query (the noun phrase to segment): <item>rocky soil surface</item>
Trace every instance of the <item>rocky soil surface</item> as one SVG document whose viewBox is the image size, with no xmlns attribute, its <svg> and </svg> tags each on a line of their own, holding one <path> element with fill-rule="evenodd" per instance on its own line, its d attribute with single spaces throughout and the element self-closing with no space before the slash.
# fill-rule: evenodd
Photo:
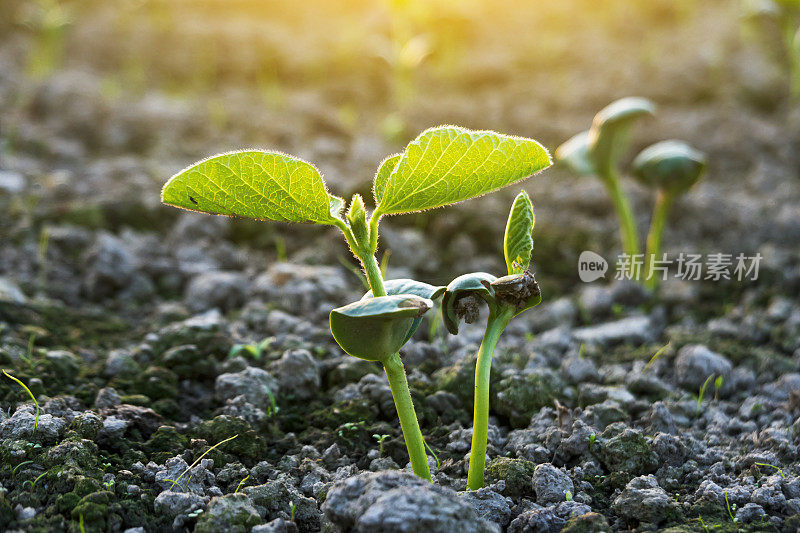
<svg viewBox="0 0 800 533">
<path fill-rule="evenodd" d="M 30 51 L 41 43 L 29 25 L 0 22 L 0 365 L 29 387 L 38 404 L 14 380 L 0 378 L 0 531 L 388 532 L 715 531 L 797 531 L 800 523 L 800 111 L 786 98 L 784 81 L 752 43 L 741 42 L 735 2 L 694 2 L 686 13 L 662 1 L 645 10 L 610 1 L 606 32 L 593 26 L 597 16 L 585 1 L 573 0 L 526 19 L 542 32 L 521 32 L 516 48 L 500 46 L 480 27 L 454 25 L 482 44 L 453 77 L 423 68 L 414 104 L 402 111 L 404 127 L 390 135 L 378 126 L 392 106 L 383 96 L 392 70 L 379 61 L 350 64 L 336 54 L 331 35 L 320 31 L 294 48 L 277 33 L 255 33 L 270 17 L 243 17 L 234 9 L 215 37 L 229 50 L 266 49 L 283 86 L 257 79 L 255 52 L 199 74 L 191 50 L 212 20 L 214 1 L 191 13 L 193 23 L 165 30 L 155 1 L 122 12 L 98 2 L 75 2 L 63 62 L 43 76 L 30 73 Z M 514 321 L 501 339 L 492 369 L 487 486 L 466 492 L 475 357 L 483 320 L 450 337 L 435 318 L 428 318 L 402 353 L 436 483 L 428 484 L 411 475 L 387 380 L 378 365 L 344 355 L 329 335 L 327 313 L 364 293 L 343 241 L 331 230 L 220 218 L 180 212 L 160 206 L 157 192 L 171 174 L 197 158 L 232 148 L 267 145 L 318 162 L 338 194 L 367 191 L 377 163 L 423 128 L 443 122 L 534 136 L 551 149 L 588 124 L 594 112 L 614 98 L 631 93 L 651 97 L 661 106 L 657 117 L 635 132 L 635 149 L 665 137 L 682 137 L 710 155 L 709 177 L 677 204 L 665 237 L 667 252 L 763 254 L 757 281 L 668 281 L 655 298 L 626 281 L 580 283 L 576 256 L 585 249 L 617 254 L 616 222 L 601 185 L 554 168 L 524 184 L 536 207 L 534 263 L 544 302 Z M 424 215 L 390 219 L 383 224 L 382 250 L 390 250 L 388 275 L 442 283 L 471 270 L 502 271 L 500 240 L 512 191 Z M 627 180 L 644 231 L 651 199 Z M 578 44 L 558 38 L 550 22 L 582 36 Z M 276 16 L 300 27 L 314 23 L 282 11 Z M 387 25 L 379 10 L 367 10 L 373 28 Z M 522 17 L 499 14 L 494 29 Z"/>
</svg>

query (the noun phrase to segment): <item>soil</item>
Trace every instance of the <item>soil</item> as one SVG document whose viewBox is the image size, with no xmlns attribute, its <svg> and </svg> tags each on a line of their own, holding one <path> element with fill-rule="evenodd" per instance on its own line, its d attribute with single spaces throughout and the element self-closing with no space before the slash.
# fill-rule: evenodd
<svg viewBox="0 0 800 533">
<path fill-rule="evenodd" d="M 628 2 L 412 2 L 394 14 L 382 3 L 143 0 L 136 2 L 6 0 L 0 22 L 0 345 L 0 366 L 28 386 L 38 405 L 16 381 L 0 379 L 0 531 L 652 531 L 798 531 L 800 516 L 800 106 L 790 97 L 785 58 L 768 20 L 744 20 L 739 3 L 727 0 Z M 523 183 L 536 208 L 533 266 L 543 303 L 515 319 L 503 335 L 493 362 L 486 489 L 466 491 L 475 356 L 486 314 L 451 337 L 432 311 L 402 354 L 435 479 L 430 488 L 412 476 L 386 378 L 379 365 L 344 355 L 329 335 L 329 310 L 360 298 L 364 290 L 354 261 L 336 230 L 184 213 L 159 204 L 160 188 L 172 174 L 199 158 L 233 149 L 268 146 L 317 163 L 334 193 L 369 197 L 376 166 L 428 126 L 453 124 L 534 137 L 551 150 L 591 124 L 594 113 L 613 100 L 630 94 L 653 99 L 659 110 L 634 128 L 622 168 L 643 148 L 661 139 L 681 138 L 708 155 L 708 175 L 674 206 L 664 237 L 666 253 L 762 255 L 757 280 L 667 280 L 655 296 L 613 276 L 620 245 L 616 217 L 601 182 L 555 166 Z M 472 270 L 506 274 L 501 246 L 506 215 L 519 186 L 451 207 L 382 221 L 380 255 L 388 261 L 387 278 L 409 277 L 440 285 Z M 578 277 L 578 255 L 592 249 L 611 262 L 606 278 L 584 284 Z M 652 192 L 625 178 L 641 234 L 646 233 L 653 202 Z M 426 53 L 413 69 L 397 63 L 392 36 L 411 35 Z"/>
</svg>

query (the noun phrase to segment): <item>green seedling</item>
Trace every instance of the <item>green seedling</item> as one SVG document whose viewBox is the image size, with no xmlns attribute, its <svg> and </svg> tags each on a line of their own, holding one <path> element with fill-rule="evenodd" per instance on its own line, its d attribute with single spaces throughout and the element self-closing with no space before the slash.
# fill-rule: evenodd
<svg viewBox="0 0 800 533">
<path fill-rule="evenodd" d="M 789 75 L 790 95 L 795 99 L 800 98 L 800 0 L 742 0 L 744 19 L 750 29 L 760 34 L 760 38 L 765 42 L 771 42 L 774 36 L 779 35 L 783 49 L 778 52 L 783 55 L 779 60 L 785 67 Z"/>
<path fill-rule="evenodd" d="M 706 168 L 706 158 L 704 154 L 692 148 L 682 141 L 670 140 L 657 143 L 643 150 L 634 160 L 632 166 L 634 176 L 643 184 L 656 190 L 657 194 L 651 224 L 646 243 L 646 253 L 647 261 L 645 286 L 654 291 L 658 283 L 658 277 L 654 275 L 654 265 L 661 251 L 661 237 L 671 207 L 677 197 L 685 193 L 700 179 Z"/>
<path fill-rule="evenodd" d="M 176 485 L 180 487 L 179 482 L 182 477 L 190 471 L 209 453 L 223 444 L 232 440 L 238 437 L 238 434 L 223 440 L 216 444 L 212 446 L 202 454 L 190 465 L 174 480 L 170 479 L 165 479 L 163 480 L 172 483 L 171 489 L 175 487 Z"/>
<path fill-rule="evenodd" d="M 424 443 L 427 449 L 433 457 L 437 466 L 437 469 L 440 469 L 441 465 L 440 461 L 437 455 L 428 443 L 425 441 Z"/>
<path fill-rule="evenodd" d="M 240 481 L 234 493 L 238 493 L 241 489 L 246 481 L 249 479 L 250 475 L 248 475 Z"/>
<path fill-rule="evenodd" d="M 478 319 L 479 302 L 484 301 L 490 310 L 483 339 L 478 352 L 475 376 L 474 418 L 468 477 L 468 486 L 472 491 L 483 487 L 488 431 L 489 395 L 491 364 L 496 345 L 502 333 L 513 317 L 541 303 L 541 293 L 533 274 L 529 269 L 533 246 L 532 232 L 535 221 L 532 203 L 523 190 L 515 199 L 507 222 L 504 241 L 504 253 L 508 275 L 499 278 L 484 272 L 469 273 L 456 278 L 447 287 L 442 300 L 444 324 L 451 334 L 457 334 L 460 320 L 471 323 Z"/>
<path fill-rule="evenodd" d="M 671 342 L 669 342 L 657 350 L 642 370 L 642 373 L 646 372 L 671 346 Z"/>
<path fill-rule="evenodd" d="M 290 520 L 291 522 L 295 522 L 295 518 L 296 506 L 293 501 L 289 501 L 290 513 Z"/>
<path fill-rule="evenodd" d="M 729 502 L 728 495 L 728 491 L 726 490 L 724 494 L 726 505 L 727 511 L 730 518 L 733 523 L 734 523 L 738 522 L 738 518 L 735 517 L 732 511 L 736 511 L 736 506 L 735 502 L 732 507 Z"/>
<path fill-rule="evenodd" d="M 273 337 L 268 337 L 258 343 L 252 344 L 236 344 L 229 350 L 228 357 L 231 358 L 240 355 L 240 354 L 250 358 L 256 361 L 260 361 L 264 350 L 276 339 Z"/>
<path fill-rule="evenodd" d="M 755 462 L 754 465 L 769 467 L 775 469 L 779 474 L 782 479 L 785 479 L 785 476 L 782 470 L 778 467 L 774 465 L 766 463 Z"/>
<path fill-rule="evenodd" d="M 696 414 L 699 414 L 706 390 L 714 378 L 714 374 L 710 374 L 701 386 L 698 392 L 696 403 L 697 403 Z"/>
<path fill-rule="evenodd" d="M 721 375 L 716 378 L 714 382 L 715 388 L 715 400 L 719 400 L 718 399 L 719 392 L 723 384 L 724 379 L 722 375 Z"/>
<path fill-rule="evenodd" d="M 591 433 L 588 437 L 589 445 L 589 452 L 591 452 L 594 444 L 596 441 L 596 435 L 595 433 Z"/>
<path fill-rule="evenodd" d="M 379 447 L 379 452 L 380 456 L 384 456 L 384 441 L 391 437 L 390 436 L 389 434 L 378 435 L 380 434 L 373 434 L 373 438 L 375 438 L 378 443 Z"/>
<path fill-rule="evenodd" d="M 655 105 L 645 98 L 635 97 L 627 97 L 613 102 L 595 115 L 590 129 L 574 136 L 557 148 L 555 155 L 557 160 L 564 163 L 574 172 L 582 176 L 591 175 L 598 177 L 604 184 L 612 201 L 619 219 L 623 250 L 626 254 L 635 255 L 640 253 L 639 241 L 635 218 L 630 203 L 621 186 L 619 175 L 619 159 L 623 156 L 628 144 L 630 128 L 639 118 L 654 115 Z"/>
<path fill-rule="evenodd" d="M 35 434 L 38 428 L 39 416 L 39 405 L 35 397 L 29 388 L 21 381 L 17 378 L 8 373 L 6 370 L 1 371 L 5 376 L 19 384 L 28 394 L 34 403 L 35 405 L 35 420 L 34 429 L 33 433 Z"/>
<path fill-rule="evenodd" d="M 412 213 L 449 205 L 485 194 L 518 182 L 551 165 L 547 151 L 534 140 L 485 131 L 473 131 L 451 125 L 427 129 L 410 143 L 403 152 L 389 157 L 382 162 L 374 179 L 373 188 L 376 206 L 369 216 L 360 195 L 354 195 L 346 211 L 344 199 L 329 193 L 320 172 L 310 163 L 282 153 L 252 150 L 232 152 L 215 156 L 192 165 L 171 178 L 162 191 L 162 200 L 167 204 L 190 210 L 222 215 L 333 226 L 341 231 L 353 254 L 361 264 L 370 289 L 363 299 L 332 311 L 330 317 L 331 333 L 346 353 L 363 359 L 382 363 L 391 389 L 413 470 L 418 476 L 431 480 L 422 436 L 416 416 L 399 350 L 417 329 L 424 313 L 432 307 L 442 289 L 412 280 L 385 281 L 376 258 L 380 222 L 383 216 Z"/>
</svg>

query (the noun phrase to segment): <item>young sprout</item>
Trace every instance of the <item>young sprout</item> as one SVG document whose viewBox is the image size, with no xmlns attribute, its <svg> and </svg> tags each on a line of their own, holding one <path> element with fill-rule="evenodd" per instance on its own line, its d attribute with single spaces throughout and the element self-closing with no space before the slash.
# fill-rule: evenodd
<svg viewBox="0 0 800 533">
<path fill-rule="evenodd" d="M 647 263 L 645 279 L 645 286 L 652 290 L 657 287 L 658 279 L 654 274 L 654 266 L 661 249 L 661 239 L 665 223 L 671 206 L 677 197 L 687 191 L 699 180 L 706 168 L 706 156 L 683 142 L 675 140 L 666 140 L 650 146 L 637 155 L 632 164 L 634 176 L 642 183 L 657 190 L 657 195 L 652 220 L 646 243 L 647 247 L 646 251 Z"/>
<path fill-rule="evenodd" d="M 513 317 L 540 303 L 541 295 L 538 284 L 529 268 L 533 249 L 532 232 L 535 222 L 532 204 L 527 194 L 523 190 L 515 199 L 507 223 L 504 242 L 504 252 L 508 275 L 500 278 L 487 273 L 479 272 L 462 275 L 453 280 L 448 286 L 443 297 L 443 317 L 445 326 L 451 334 L 457 334 L 460 320 L 471 323 L 478 319 L 478 305 L 482 301 L 488 305 L 489 313 L 485 333 L 478 352 L 475 375 L 475 389 L 473 431 L 468 476 L 468 486 L 472 491 L 483 487 L 488 431 L 490 373 L 494 350 L 503 331 Z"/>
<path fill-rule="evenodd" d="M 376 259 L 379 223 L 383 216 L 412 213 L 444 206 L 479 196 L 516 183 L 550 166 L 549 153 L 534 140 L 485 131 L 473 131 L 451 125 L 427 129 L 410 143 L 403 152 L 389 157 L 382 162 L 374 179 L 373 190 L 376 205 L 369 217 L 361 195 L 354 195 L 346 212 L 344 199 L 329 193 L 320 172 L 310 163 L 282 153 L 253 150 L 225 153 L 199 162 L 178 173 L 164 187 L 161 200 L 176 207 L 213 214 L 334 226 L 341 231 L 353 254 L 361 263 L 370 291 L 359 301 L 333 310 L 330 315 L 331 332 L 344 351 L 353 356 L 382 363 L 390 385 L 413 471 L 421 477 L 431 480 L 423 439 L 416 416 L 399 351 L 420 324 L 422 315 L 434 305 L 433 300 L 442 292 L 441 288 L 411 280 L 386 282 Z"/>
<path fill-rule="evenodd" d="M 373 438 L 375 438 L 378 443 L 379 447 L 379 452 L 380 456 L 383 456 L 384 452 L 384 441 L 389 438 L 390 438 L 390 434 L 373 434 Z"/>
<path fill-rule="evenodd" d="M 580 175 L 593 175 L 601 179 L 609 194 L 619 219 L 623 250 L 626 254 L 635 255 L 640 253 L 638 233 L 631 205 L 620 184 L 618 163 L 628 144 L 629 131 L 634 122 L 641 117 L 654 115 L 655 105 L 643 97 L 626 97 L 611 103 L 595 115 L 590 129 L 574 136 L 558 147 L 555 153 L 556 159 L 564 163 L 574 172 Z"/>
<path fill-rule="evenodd" d="M 4 375 L 18 384 L 25 390 L 30 397 L 34 403 L 35 407 L 35 420 L 33 433 L 35 434 L 38 428 L 39 416 L 39 405 L 34 395 L 31 391 L 22 381 L 10 374 L 5 370 L 1 370 Z"/>
</svg>

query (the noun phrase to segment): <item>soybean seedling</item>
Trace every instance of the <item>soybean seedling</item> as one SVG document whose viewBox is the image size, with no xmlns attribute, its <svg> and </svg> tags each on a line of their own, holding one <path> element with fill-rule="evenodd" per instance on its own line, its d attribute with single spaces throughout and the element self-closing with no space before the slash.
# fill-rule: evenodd
<svg viewBox="0 0 800 533">
<path fill-rule="evenodd" d="M 529 269 L 533 247 L 532 232 L 535 222 L 532 203 L 523 190 L 515 199 L 507 223 L 504 241 L 504 252 L 508 275 L 498 278 L 485 272 L 476 272 L 459 276 L 448 285 L 443 297 L 443 318 L 446 327 L 451 334 L 457 334 L 460 320 L 471 323 L 477 319 L 479 301 L 483 301 L 488 305 L 489 314 L 483 339 L 478 352 L 475 375 L 475 388 L 473 430 L 467 484 L 472 491 L 483 487 L 488 433 L 489 395 L 491 364 L 494 351 L 500 336 L 513 317 L 541 302 L 541 293 L 533 274 Z"/>
<path fill-rule="evenodd" d="M 635 97 L 626 97 L 611 103 L 595 115 L 590 129 L 574 136 L 557 148 L 555 155 L 557 160 L 564 163 L 574 172 L 582 176 L 591 175 L 598 177 L 604 184 L 612 201 L 619 220 L 623 251 L 632 256 L 640 254 L 639 238 L 634 215 L 629 201 L 621 187 L 619 175 L 619 160 L 627 147 L 630 129 L 634 122 L 641 117 L 654 115 L 655 105 L 645 98 Z"/>
<path fill-rule="evenodd" d="M 658 279 L 654 272 L 654 267 L 661 250 L 661 239 L 669 211 L 676 198 L 687 191 L 700 179 L 706 168 L 706 156 L 680 140 L 667 140 L 649 146 L 636 156 L 632 164 L 633 174 L 640 182 L 656 190 L 657 194 L 651 224 L 646 243 L 646 251 L 647 263 L 645 281 L 645 286 L 651 290 L 656 290 Z"/>
<path fill-rule="evenodd" d="M 295 157 L 277 152 L 250 150 L 225 153 L 198 162 L 172 177 L 162 190 L 162 201 L 175 207 L 214 214 L 289 222 L 299 222 L 333 226 L 341 231 L 353 254 L 361 264 L 370 289 L 361 300 L 333 310 L 330 315 L 330 326 L 334 339 L 346 353 L 363 359 L 382 363 L 388 379 L 413 471 L 421 477 L 431 480 L 423 439 L 416 416 L 399 350 L 414 333 L 425 313 L 444 289 L 413 280 L 385 280 L 375 256 L 378 246 L 379 224 L 383 216 L 412 213 L 444 206 L 479 196 L 518 182 L 551 165 L 547 151 L 534 140 L 485 131 L 473 131 L 450 125 L 425 130 L 400 153 L 390 156 L 381 163 L 374 179 L 373 188 L 376 206 L 368 218 L 362 196 L 355 194 L 345 212 L 345 200 L 329 193 L 321 174 L 313 165 Z"/>
</svg>

